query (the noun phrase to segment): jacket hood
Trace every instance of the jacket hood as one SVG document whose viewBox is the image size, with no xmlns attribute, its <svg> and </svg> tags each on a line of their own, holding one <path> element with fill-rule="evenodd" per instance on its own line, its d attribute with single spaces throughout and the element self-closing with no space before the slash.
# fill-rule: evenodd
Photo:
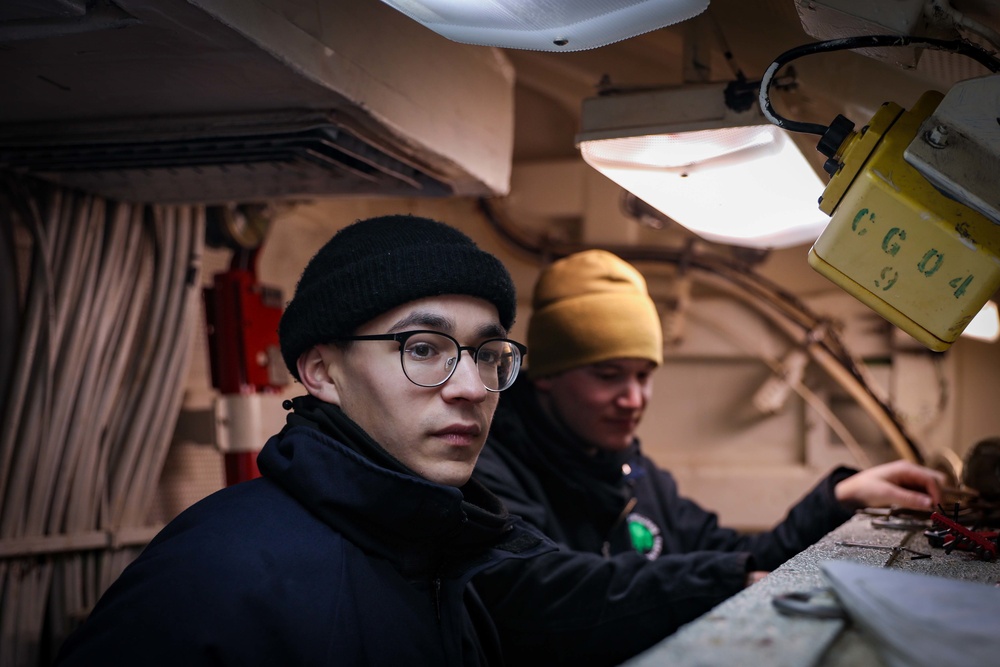
<svg viewBox="0 0 1000 667">
<path fill-rule="evenodd" d="M 257 459 L 261 473 L 285 490 L 324 522 L 366 551 L 395 563 L 402 571 L 421 572 L 431 569 L 441 571 L 502 545 L 510 537 L 514 521 L 497 498 L 477 482 L 471 481 L 461 489 L 428 481 L 405 470 L 393 470 L 380 466 L 345 444 L 310 426 L 298 425 L 288 427 L 268 440 Z"/>
</svg>

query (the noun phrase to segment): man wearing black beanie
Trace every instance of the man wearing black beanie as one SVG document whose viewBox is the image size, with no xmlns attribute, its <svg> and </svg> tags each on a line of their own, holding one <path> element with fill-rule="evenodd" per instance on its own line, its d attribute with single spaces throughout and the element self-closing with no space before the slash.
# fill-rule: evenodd
<svg viewBox="0 0 1000 667">
<path fill-rule="evenodd" d="M 499 394 L 516 379 L 525 347 L 505 338 L 515 316 L 515 288 L 504 266 L 457 230 L 436 221 L 405 215 L 362 220 L 339 231 L 308 263 L 279 325 L 283 360 L 308 393 L 290 401 L 286 426 L 266 443 L 257 460 L 263 477 L 224 489 L 195 504 L 170 523 L 103 596 L 87 621 L 64 643 L 58 665 L 492 665 L 503 663 L 494 626 L 469 582 L 474 575 L 505 560 L 527 558 L 552 549 L 551 543 L 507 513 L 496 497 L 470 478 L 488 431 Z"/>
</svg>

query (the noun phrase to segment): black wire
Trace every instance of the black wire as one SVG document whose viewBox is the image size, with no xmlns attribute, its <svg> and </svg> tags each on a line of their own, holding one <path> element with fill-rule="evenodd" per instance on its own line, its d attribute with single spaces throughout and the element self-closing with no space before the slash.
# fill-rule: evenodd
<svg viewBox="0 0 1000 667">
<path fill-rule="evenodd" d="M 769 98 L 769 92 L 775 73 L 786 64 L 803 56 L 840 50 L 883 47 L 899 47 L 911 45 L 918 45 L 959 54 L 972 58 L 994 73 L 1000 70 L 1000 60 L 987 50 L 969 42 L 953 40 L 944 40 L 922 37 L 894 35 L 872 35 L 841 38 L 808 44 L 795 47 L 779 55 L 767 69 L 761 81 L 760 94 L 760 103 L 762 111 L 769 121 L 785 130 L 822 135 L 826 132 L 827 126 L 790 120 L 781 116 L 775 112 Z"/>
</svg>

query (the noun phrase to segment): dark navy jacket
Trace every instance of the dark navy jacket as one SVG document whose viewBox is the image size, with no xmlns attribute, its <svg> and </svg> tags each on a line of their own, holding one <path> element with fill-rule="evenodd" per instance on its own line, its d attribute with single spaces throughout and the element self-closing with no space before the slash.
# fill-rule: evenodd
<svg viewBox="0 0 1000 667">
<path fill-rule="evenodd" d="M 505 559 L 525 557 L 540 550 L 541 538 L 505 513 L 493 496 L 473 482 L 460 490 L 380 467 L 341 443 L 308 426 L 292 426 L 268 441 L 258 460 L 264 477 L 222 490 L 194 505 L 169 524 L 106 592 L 85 624 L 64 645 L 58 665 L 163 665 L 192 667 L 204 665 L 480 665 L 501 663 L 494 627 L 468 582 L 474 574 Z"/>
<path fill-rule="evenodd" d="M 530 383 L 521 381 L 502 395 L 489 439 L 473 475 L 502 499 L 506 507 L 540 529 L 560 546 L 559 551 L 527 561 L 495 568 L 476 577 L 475 585 L 497 620 L 507 659 L 517 664 L 545 660 L 553 664 L 599 665 L 616 664 L 647 648 L 742 589 L 749 570 L 772 570 L 852 516 L 834 497 L 833 486 L 855 471 L 839 469 L 820 482 L 772 532 L 746 536 L 718 525 L 717 516 L 679 495 L 674 478 L 640 453 L 638 442 L 625 453 L 587 456 L 573 435 L 542 412 Z"/>
</svg>

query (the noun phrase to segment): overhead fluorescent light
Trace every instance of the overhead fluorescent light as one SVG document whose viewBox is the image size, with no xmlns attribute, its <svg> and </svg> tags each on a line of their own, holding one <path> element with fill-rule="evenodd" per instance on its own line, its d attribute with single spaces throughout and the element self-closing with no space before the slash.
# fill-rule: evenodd
<svg viewBox="0 0 1000 667">
<path fill-rule="evenodd" d="M 815 205 L 825 185 L 785 131 L 767 122 L 756 103 L 739 112 L 726 104 L 725 83 L 697 85 L 660 91 L 608 95 L 585 100 L 580 133 L 576 140 L 585 161 L 628 191 L 702 237 L 712 241 L 756 248 L 777 248 L 813 242 L 829 220 Z"/>
<path fill-rule="evenodd" d="M 986 342 L 995 342 L 1000 339 L 1000 315 L 997 304 L 993 301 L 989 299 L 969 324 L 962 332 L 962 336 Z"/>
<path fill-rule="evenodd" d="M 544 51 L 577 51 L 599 47 L 692 18 L 707 9 L 710 0 L 634 0 L 628 3 L 617 0 L 590 0 L 586 2 L 571 2 L 564 0 L 382 0 L 387 4 L 443 36 L 457 42 L 489 46 Z"/>
</svg>

